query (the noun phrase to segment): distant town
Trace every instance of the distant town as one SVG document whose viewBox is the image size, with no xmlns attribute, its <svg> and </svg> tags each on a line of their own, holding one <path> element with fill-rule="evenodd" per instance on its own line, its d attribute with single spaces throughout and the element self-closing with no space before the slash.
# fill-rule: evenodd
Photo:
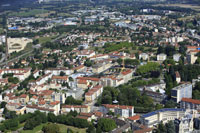
<svg viewBox="0 0 200 133">
<path fill-rule="evenodd" d="M 103 132 L 118 133 L 200 133 L 200 4 L 194 0 L 182 2 L 178 0 L 174 1 L 156 0 L 153 1 L 111 0 L 106 1 L 102 0 L 44 0 L 26 1 L 22 7 L 22 2 L 10 3 L 2 2 L 0 13 L 0 132 L 27 133 L 86 133 L 99 133 Z"/>
</svg>

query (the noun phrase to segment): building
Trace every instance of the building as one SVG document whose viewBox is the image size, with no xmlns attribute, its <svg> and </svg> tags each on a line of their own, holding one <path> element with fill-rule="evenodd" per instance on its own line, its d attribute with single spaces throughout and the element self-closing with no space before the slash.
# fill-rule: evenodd
<svg viewBox="0 0 200 133">
<path fill-rule="evenodd" d="M 95 73 L 100 73 L 104 71 L 105 71 L 111 67 L 112 67 L 112 63 L 108 61 L 105 61 L 104 59 L 104 61 L 96 63 L 96 64 L 92 66 L 92 72 Z"/>
<path fill-rule="evenodd" d="M 180 107 L 186 109 L 193 109 L 200 110 L 200 100 L 197 100 L 189 98 L 182 98 L 181 102 L 180 103 Z"/>
<path fill-rule="evenodd" d="M 179 84 L 181 81 L 181 77 L 178 71 L 176 71 L 175 74 L 176 78 L 175 76 L 176 80 L 176 82 Z"/>
<path fill-rule="evenodd" d="M 134 107 L 133 106 L 119 105 L 104 104 L 103 104 L 101 108 L 100 109 L 102 113 L 106 114 L 110 111 L 114 112 L 116 116 L 117 115 L 121 115 L 119 116 L 123 117 L 127 118 L 135 115 L 134 111 Z"/>
<path fill-rule="evenodd" d="M 100 84 L 104 86 L 104 87 L 107 86 L 114 87 L 119 86 L 119 85 L 124 83 L 124 82 L 123 78 L 117 78 L 116 76 L 112 75 L 109 76 L 101 77 L 100 82 Z"/>
<path fill-rule="evenodd" d="M 97 86 L 96 86 L 89 90 L 85 95 L 85 101 L 88 102 L 92 102 L 100 96 L 103 92 L 103 86 L 99 85 Z"/>
<path fill-rule="evenodd" d="M 140 117 L 140 120 L 142 124 L 148 127 L 152 127 L 157 125 L 162 121 L 163 123 L 167 123 L 169 121 L 174 120 L 180 118 L 184 116 L 186 111 L 185 109 L 181 109 L 169 108 L 164 108 L 166 109 L 162 109 L 155 111 L 145 114 Z"/>
<path fill-rule="evenodd" d="M 166 54 L 162 53 L 160 54 L 158 54 L 157 57 L 157 61 L 162 61 L 166 60 L 167 56 Z"/>
<path fill-rule="evenodd" d="M 192 114 L 189 114 L 183 117 L 184 118 L 176 119 L 174 120 L 175 130 L 176 128 L 176 133 L 188 133 L 193 131 L 193 124 L 194 126 L 193 122 L 193 118 Z"/>
<path fill-rule="evenodd" d="M 173 56 L 173 60 L 177 62 L 180 60 L 181 54 L 174 54 Z"/>
<path fill-rule="evenodd" d="M 144 60 L 148 60 L 149 59 L 149 55 L 145 53 L 141 53 L 140 55 L 139 53 L 139 59 L 142 60 L 140 59 Z"/>
<path fill-rule="evenodd" d="M 84 105 L 62 105 L 61 112 L 61 114 L 69 113 L 71 111 L 77 111 L 77 113 L 89 113 L 91 111 L 90 106 Z"/>
<path fill-rule="evenodd" d="M 130 80 L 131 80 L 133 75 L 133 71 L 131 69 L 127 69 L 127 70 L 122 71 L 118 77 L 119 79 L 122 78 L 124 82 L 125 83 L 126 83 Z"/>
<path fill-rule="evenodd" d="M 181 98 L 192 98 L 192 84 L 190 83 L 184 83 L 186 84 L 182 84 L 176 87 L 171 90 L 171 94 L 172 100 L 173 100 L 178 103 L 183 99 Z"/>
<path fill-rule="evenodd" d="M 194 64 L 196 62 L 197 58 L 197 56 L 195 56 L 197 52 L 194 52 L 190 51 L 186 56 L 187 62 L 190 64 Z"/>
</svg>

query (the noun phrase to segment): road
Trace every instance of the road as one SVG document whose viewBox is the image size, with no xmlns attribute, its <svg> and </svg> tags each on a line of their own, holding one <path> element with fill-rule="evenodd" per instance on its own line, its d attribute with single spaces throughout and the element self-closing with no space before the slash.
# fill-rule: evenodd
<svg viewBox="0 0 200 133">
<path fill-rule="evenodd" d="M 34 51 L 32 50 L 30 51 L 29 51 L 19 56 L 4 62 L 0 63 L 0 66 L 3 66 L 10 62 L 16 61 L 17 60 L 28 54 L 32 53 Z"/>
</svg>

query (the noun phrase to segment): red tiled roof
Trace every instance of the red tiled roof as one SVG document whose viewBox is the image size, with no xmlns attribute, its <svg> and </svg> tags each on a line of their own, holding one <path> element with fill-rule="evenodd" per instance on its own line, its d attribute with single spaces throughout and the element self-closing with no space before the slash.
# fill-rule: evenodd
<svg viewBox="0 0 200 133">
<path fill-rule="evenodd" d="M 26 94 L 22 94 L 21 96 L 20 94 L 20 98 L 26 98 L 28 96 Z"/>
<path fill-rule="evenodd" d="M 127 109 L 132 109 L 133 107 L 133 106 L 119 105 L 105 104 L 103 104 L 104 107 L 109 108 L 114 108 Z"/>
<path fill-rule="evenodd" d="M 68 76 L 52 76 L 52 81 L 53 79 L 64 80 L 68 80 Z"/>
<path fill-rule="evenodd" d="M 187 102 L 195 104 L 200 104 L 200 100 L 198 100 L 187 98 L 182 98 L 183 103 L 184 102 Z"/>
<path fill-rule="evenodd" d="M 80 79 L 78 82 L 78 84 L 87 84 L 87 80 Z"/>
<path fill-rule="evenodd" d="M 50 105 L 56 105 L 60 103 L 59 101 L 54 101 L 56 102 L 51 102 Z"/>
<path fill-rule="evenodd" d="M 140 115 L 137 115 L 130 117 L 127 119 L 134 121 L 135 120 L 139 120 L 140 119 Z"/>
<path fill-rule="evenodd" d="M 90 117 L 94 114 L 88 113 L 80 113 L 80 116 L 82 116 Z"/>
<path fill-rule="evenodd" d="M 121 73 L 121 74 L 126 75 L 132 72 L 130 69 L 122 72 Z"/>
<path fill-rule="evenodd" d="M 75 118 L 84 119 L 86 120 L 90 117 L 82 116 L 78 116 Z"/>
</svg>

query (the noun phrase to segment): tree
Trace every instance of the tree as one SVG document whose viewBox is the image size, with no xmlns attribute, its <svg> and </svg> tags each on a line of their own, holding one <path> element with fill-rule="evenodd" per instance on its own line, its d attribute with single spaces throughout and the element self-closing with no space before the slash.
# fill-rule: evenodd
<svg viewBox="0 0 200 133">
<path fill-rule="evenodd" d="M 60 76 L 65 76 L 66 75 L 65 72 L 61 71 L 60 74 Z"/>
<path fill-rule="evenodd" d="M 86 131 L 88 133 L 95 133 L 96 131 L 95 127 L 94 127 L 91 123 Z"/>
<path fill-rule="evenodd" d="M 56 122 L 56 116 L 52 113 L 48 113 L 47 117 L 48 121 L 53 123 Z"/>
<path fill-rule="evenodd" d="M 60 131 L 60 129 L 58 125 L 56 124 L 50 123 L 48 124 L 44 126 L 43 125 L 42 131 L 45 133 L 59 133 Z"/>
<path fill-rule="evenodd" d="M 97 130 L 102 130 L 104 132 L 109 132 L 116 128 L 117 126 L 114 120 L 113 120 L 109 118 L 101 118 L 98 122 L 97 126 Z"/>
<path fill-rule="evenodd" d="M 66 98 L 65 103 L 65 104 L 72 105 L 81 105 L 82 103 L 82 101 L 81 100 L 77 100 L 75 99 L 71 96 L 70 96 Z"/>
<path fill-rule="evenodd" d="M 176 133 L 175 126 L 173 121 L 169 121 L 169 122 L 165 124 L 167 131 L 167 133 Z"/>
</svg>

